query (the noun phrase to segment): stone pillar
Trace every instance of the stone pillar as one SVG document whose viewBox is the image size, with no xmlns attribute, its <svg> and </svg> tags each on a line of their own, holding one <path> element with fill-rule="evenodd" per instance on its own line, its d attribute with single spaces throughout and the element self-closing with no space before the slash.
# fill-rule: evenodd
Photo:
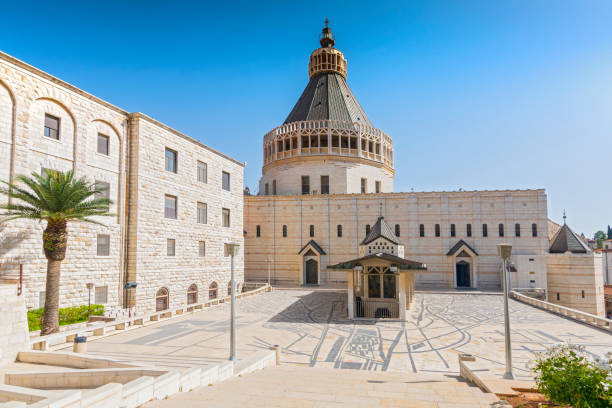
<svg viewBox="0 0 612 408">
<path fill-rule="evenodd" d="M 355 319 L 354 318 L 354 302 L 355 304 L 354 297 L 354 273 L 352 270 L 348 272 L 347 282 L 348 288 L 348 295 L 347 299 L 348 309 L 348 318 L 351 320 Z"/>
<path fill-rule="evenodd" d="M 399 273 L 399 291 L 400 289 L 399 298 L 399 320 L 406 320 L 407 297 L 405 287 L 406 289 L 406 280 L 407 278 L 406 273 Z"/>
</svg>

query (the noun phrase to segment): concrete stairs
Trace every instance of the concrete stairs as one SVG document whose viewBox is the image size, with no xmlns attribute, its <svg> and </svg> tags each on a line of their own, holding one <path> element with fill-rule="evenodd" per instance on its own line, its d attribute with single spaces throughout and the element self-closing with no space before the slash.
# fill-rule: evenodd
<svg viewBox="0 0 612 408">
<path fill-rule="evenodd" d="M 199 387 L 189 392 L 177 394 L 166 400 L 157 401 L 144 405 L 148 408 L 161 407 L 303 407 L 361 407 L 460 408 L 499 407 L 503 406 L 495 395 L 486 393 L 466 382 L 453 376 L 404 373 L 400 372 L 379 372 L 326 368 L 316 368 L 285 365 L 270 368 L 207 387 Z"/>
</svg>

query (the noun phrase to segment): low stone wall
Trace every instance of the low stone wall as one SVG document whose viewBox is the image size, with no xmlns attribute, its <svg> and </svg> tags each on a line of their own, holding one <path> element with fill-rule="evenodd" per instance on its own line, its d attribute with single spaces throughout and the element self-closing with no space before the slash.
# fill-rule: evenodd
<svg viewBox="0 0 612 408">
<path fill-rule="evenodd" d="M 0 364 L 1 365 L 14 362 L 17 352 L 28 349 L 29 339 L 27 320 L 27 314 L 24 295 L 18 296 L 17 288 L 17 284 L 0 284 Z"/>
<path fill-rule="evenodd" d="M 514 291 L 510 291 L 509 296 L 519 301 L 550 312 L 575 320 L 579 322 L 588 324 L 595 327 L 610 331 L 612 331 L 612 320 L 594 315 L 589 313 L 540 300 L 518 293 Z"/>
</svg>

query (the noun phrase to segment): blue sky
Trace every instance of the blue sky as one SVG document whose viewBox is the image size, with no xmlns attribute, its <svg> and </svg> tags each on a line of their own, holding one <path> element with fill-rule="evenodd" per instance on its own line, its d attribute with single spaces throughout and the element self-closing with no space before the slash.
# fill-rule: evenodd
<svg viewBox="0 0 612 408">
<path fill-rule="evenodd" d="M 395 191 L 420 191 L 470 189 L 547 188 L 549 216 L 559 222 L 565 207 L 571 227 L 588 235 L 612 223 L 612 7 L 611 1 L 509 1 L 342 2 L 240 2 L 111 2 L 8 2 L 2 6 L 4 21 L 0 26 L 0 49 L 129 111 L 141 111 L 246 163 L 245 183 L 256 191 L 262 163 L 261 146 L 263 134 L 282 123 L 306 85 L 308 56 L 315 48 L 324 18 L 329 17 L 337 45 L 348 59 L 348 83 L 375 126 L 387 132 L 394 139 L 396 166 Z"/>
</svg>

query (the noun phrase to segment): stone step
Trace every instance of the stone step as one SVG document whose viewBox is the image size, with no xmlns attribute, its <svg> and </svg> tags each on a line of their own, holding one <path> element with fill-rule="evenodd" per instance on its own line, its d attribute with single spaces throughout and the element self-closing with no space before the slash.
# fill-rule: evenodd
<svg viewBox="0 0 612 408">
<path fill-rule="evenodd" d="M 167 400 L 151 402 L 145 407 L 184 407 L 188 405 L 193 408 L 201 406 L 232 407 L 336 407 L 342 406 L 361 407 L 431 407 L 435 408 L 452 407 L 459 408 L 490 407 L 492 403 L 498 401 L 496 396 L 482 391 L 478 388 L 453 376 L 441 375 L 426 375 L 398 372 L 379 372 L 325 368 L 316 368 L 285 365 L 271 368 L 241 377 L 234 378 L 213 386 L 196 388 L 192 392 L 176 394 Z"/>
</svg>

